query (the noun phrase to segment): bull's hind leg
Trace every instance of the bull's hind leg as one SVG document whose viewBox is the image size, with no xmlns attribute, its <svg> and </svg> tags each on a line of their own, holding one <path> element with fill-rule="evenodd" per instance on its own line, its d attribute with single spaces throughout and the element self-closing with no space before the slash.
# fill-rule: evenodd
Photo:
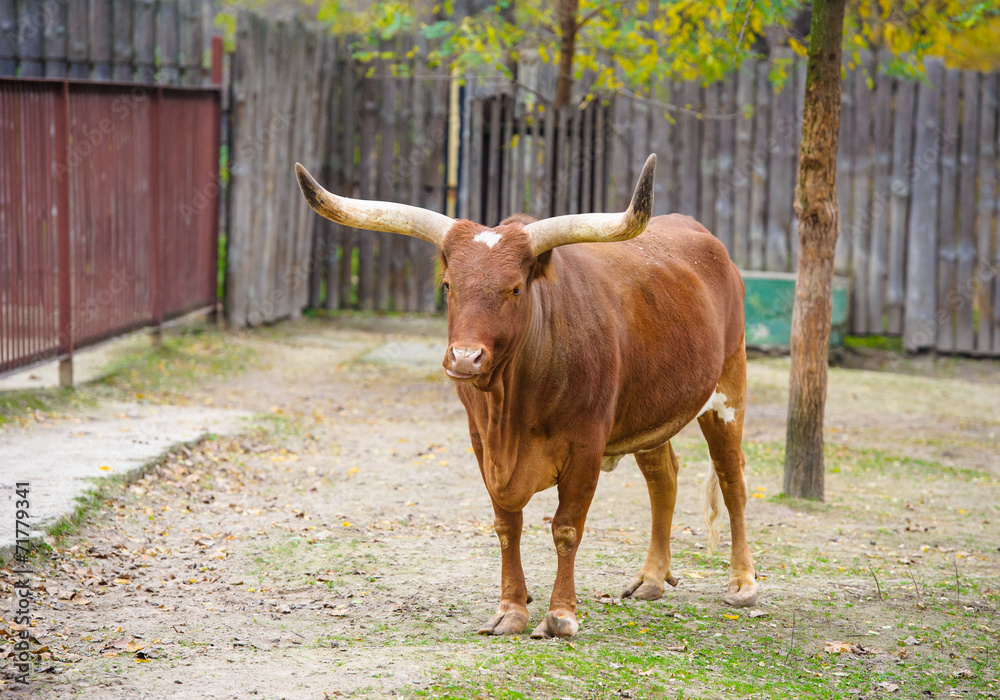
<svg viewBox="0 0 1000 700">
<path fill-rule="evenodd" d="M 732 541 L 729 585 L 723 599 L 724 603 L 737 607 L 751 606 L 756 602 L 757 596 L 754 567 L 746 535 L 745 508 L 747 500 L 747 490 L 744 472 L 745 460 L 741 445 L 746 402 L 746 359 L 745 348 L 741 342 L 740 349 L 732 354 L 725 362 L 719 384 L 698 420 L 708 445 L 714 470 L 710 478 L 706 493 L 706 520 L 714 542 L 718 537 L 714 522 L 718 514 L 717 494 L 720 490 L 730 517 Z"/>
<path fill-rule="evenodd" d="M 670 442 L 648 451 L 636 453 L 635 458 L 646 481 L 650 499 L 652 531 L 646 561 L 636 578 L 622 593 L 622 597 L 633 597 L 646 600 L 658 599 L 663 595 L 667 582 L 672 586 L 677 586 L 677 579 L 672 576 L 670 570 L 671 557 L 670 544 L 671 526 L 677 491 L 678 462 Z"/>
</svg>

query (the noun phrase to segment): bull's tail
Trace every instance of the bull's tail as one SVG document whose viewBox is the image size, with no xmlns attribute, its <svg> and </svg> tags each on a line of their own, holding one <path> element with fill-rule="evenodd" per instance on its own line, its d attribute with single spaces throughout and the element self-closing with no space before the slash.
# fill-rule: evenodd
<svg viewBox="0 0 1000 700">
<path fill-rule="evenodd" d="M 710 467 L 704 483 L 703 520 L 709 535 L 709 544 L 708 549 L 709 553 L 714 552 L 719 544 L 719 533 L 716 523 L 722 513 L 723 501 L 718 476 L 714 468 Z"/>
</svg>

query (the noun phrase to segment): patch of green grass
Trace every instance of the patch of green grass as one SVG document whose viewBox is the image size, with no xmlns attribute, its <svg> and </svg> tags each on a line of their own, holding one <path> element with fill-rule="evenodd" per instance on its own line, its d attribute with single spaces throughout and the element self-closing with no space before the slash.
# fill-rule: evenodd
<svg viewBox="0 0 1000 700">
<path fill-rule="evenodd" d="M 849 348 L 861 348 L 885 350 L 902 353 L 903 349 L 902 337 L 896 336 L 884 336 L 880 335 L 854 336 L 849 335 L 844 338 L 844 345 Z"/>
</svg>

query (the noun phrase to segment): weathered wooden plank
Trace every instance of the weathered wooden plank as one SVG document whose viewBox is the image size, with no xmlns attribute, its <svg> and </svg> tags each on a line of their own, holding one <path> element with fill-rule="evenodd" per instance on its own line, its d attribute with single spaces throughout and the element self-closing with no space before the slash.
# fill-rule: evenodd
<svg viewBox="0 0 1000 700">
<path fill-rule="evenodd" d="M 408 154 L 410 153 L 412 128 L 414 118 L 412 96 L 412 79 L 405 77 L 396 79 L 398 99 L 398 118 L 396 128 L 396 142 L 393 166 L 393 180 L 396 188 L 392 201 L 406 202 L 410 194 L 410 171 L 408 167 Z M 409 276 L 411 245 L 411 237 L 393 235 L 391 246 L 391 291 L 392 309 L 396 311 L 412 311 L 408 304 Z M 407 55 L 410 48 L 409 42 L 404 40 L 400 55 Z M 414 298 L 416 294 L 414 286 L 413 293 Z"/>
<path fill-rule="evenodd" d="M 766 240 L 766 207 L 768 167 L 768 146 L 767 141 L 769 133 L 770 92 L 769 69 L 765 62 L 755 64 L 755 92 L 753 126 L 754 141 L 752 155 L 752 164 L 750 184 L 749 240 L 748 252 L 750 269 L 763 270 L 766 263 L 765 251 Z"/>
<path fill-rule="evenodd" d="M 635 100 L 632 107 L 631 140 L 632 150 L 629 155 L 627 180 L 628 184 L 628 198 L 624 206 L 628 207 L 635 184 L 638 179 L 641 169 L 649 155 L 649 142 L 648 138 L 649 120 L 649 106 L 644 102 Z"/>
<path fill-rule="evenodd" d="M 521 90 L 515 87 L 513 93 L 515 101 L 516 147 L 514 151 L 514 182 L 510 202 L 511 214 L 523 213 L 528 211 L 525 201 L 525 192 L 527 172 L 527 165 L 526 160 L 529 152 L 527 148 L 529 139 L 524 96 Z"/>
<path fill-rule="evenodd" d="M 848 71 L 842 86 L 841 101 L 841 111 L 836 176 L 836 184 L 838 207 L 839 229 L 835 252 L 835 273 L 849 276 L 851 267 L 851 254 L 853 246 L 851 226 L 851 200 L 853 193 L 853 141 L 855 84 L 862 77 L 859 69 Z"/>
<path fill-rule="evenodd" d="M 113 55 L 112 78 L 117 81 L 127 82 L 131 80 L 133 75 L 133 10 L 134 0 L 112 0 L 112 47 Z"/>
<path fill-rule="evenodd" d="M 17 36 L 18 28 L 18 21 L 15 0 L 0 0 L 0 76 L 14 76 L 17 71 L 17 57 L 18 43 L 10 39 Z"/>
<path fill-rule="evenodd" d="M 68 2 L 67 7 L 67 49 L 68 77 L 76 79 L 85 79 L 90 77 L 90 69 L 88 61 L 89 47 L 89 5 L 85 0 L 78 2 Z"/>
<path fill-rule="evenodd" d="M 892 167 L 889 214 L 889 257 L 886 307 L 888 314 L 888 333 L 895 335 L 902 335 L 905 297 L 906 244 L 909 216 L 909 204 L 912 186 L 911 176 L 913 145 L 913 126 L 916 90 L 916 83 L 898 78 L 895 82 L 895 106 L 893 124 Z"/>
<path fill-rule="evenodd" d="M 718 84 L 718 100 L 717 109 L 720 116 L 717 128 L 717 152 L 714 170 L 716 187 L 714 221 L 714 233 L 732 254 L 733 236 L 733 189 L 734 143 L 736 120 L 735 112 L 734 106 L 736 85 L 735 77 L 728 77 Z"/>
<path fill-rule="evenodd" d="M 501 163 L 499 215 L 498 220 L 504 220 L 513 213 L 511 205 L 512 191 L 515 181 L 515 177 L 513 172 L 514 162 L 513 131 L 516 94 L 512 86 L 505 94 L 503 102 L 501 148 L 502 156 Z"/>
<path fill-rule="evenodd" d="M 582 112 L 578 107 L 570 106 L 569 132 L 567 138 L 569 154 L 568 158 L 569 178 L 567 185 L 567 197 L 566 214 L 576 214 L 580 212 L 580 191 L 582 160 L 580 151 L 582 132 Z"/>
<path fill-rule="evenodd" d="M 67 9 L 67 1 L 53 1 L 45 4 L 43 12 L 44 17 L 43 42 L 44 64 L 44 73 L 45 77 L 59 78 L 67 75 Z"/>
<path fill-rule="evenodd" d="M 742 66 L 737 76 L 735 110 L 738 115 L 735 122 L 735 154 L 732 172 L 733 214 L 733 231 L 731 256 L 739 267 L 745 268 L 749 265 L 750 191 L 750 183 L 753 173 L 752 139 L 753 135 L 753 118 L 745 116 L 754 109 L 754 94 L 755 72 L 751 64 L 747 63 Z"/>
<path fill-rule="evenodd" d="M 1000 355 L 1000 285 L 997 280 L 997 269 L 1000 265 L 1000 213 L 997 208 L 1000 201 L 995 194 L 998 156 L 997 139 L 998 74 L 994 73 L 982 75 L 979 90 L 979 145 L 977 162 L 979 198 L 977 230 L 975 270 L 974 275 L 978 305 L 978 326 L 976 333 L 975 353 L 985 355 Z M 960 268 L 960 283 L 964 282 Z M 960 246 L 966 241 L 962 235 Z M 960 262 L 963 251 L 960 247 Z"/>
<path fill-rule="evenodd" d="M 698 193 L 699 179 L 697 175 L 699 162 L 700 130 L 700 121 L 695 115 L 686 113 L 679 118 L 680 139 L 679 152 L 681 174 L 680 185 L 679 212 L 694 217 L 698 216 Z M 685 81 L 682 86 L 681 99 L 685 109 L 698 111 L 702 108 L 698 86 L 695 81 Z M 642 160 L 634 166 L 638 178 L 638 171 L 642 166 Z"/>
<path fill-rule="evenodd" d="M 602 103 L 597 109 L 595 117 L 595 132 L 593 188 L 593 212 L 603 212 L 608 210 L 607 204 L 608 200 L 607 174 L 608 170 L 607 146 L 609 138 L 607 124 L 607 116 L 611 105 Z"/>
<path fill-rule="evenodd" d="M 343 124 L 339 149 L 335 155 L 338 160 L 336 167 L 339 174 L 342 192 L 352 197 L 358 197 L 358 170 L 356 166 L 357 160 L 359 134 L 358 130 L 357 107 L 362 104 L 358 91 L 360 86 L 357 70 L 350 58 L 349 51 L 349 40 L 345 38 L 337 45 L 337 60 L 338 72 L 342 79 L 342 100 L 337 109 Z M 339 308 L 353 308 L 355 304 L 355 290 L 353 262 L 355 257 L 356 242 L 359 235 L 353 228 L 340 227 L 339 278 L 340 283 Z"/>
<path fill-rule="evenodd" d="M 474 75 L 470 72 L 465 75 L 461 105 L 461 148 L 460 171 L 457 198 L 457 214 L 459 218 L 471 219 L 471 182 L 470 163 L 472 146 L 471 127 L 472 98 Z"/>
<path fill-rule="evenodd" d="M 871 235 L 869 253 L 867 333 L 880 334 L 884 332 L 883 320 L 888 252 L 888 232 L 890 197 L 891 138 L 892 114 L 892 80 L 883 73 L 877 75 L 875 82 L 874 151 Z"/>
<path fill-rule="evenodd" d="M 18 42 L 19 66 L 20 77 L 40 77 L 45 73 L 42 59 L 43 31 L 45 16 L 42 0 L 18 0 L 18 25 L 16 34 L 12 35 L 0 34 L 0 42 L 13 41 Z"/>
<path fill-rule="evenodd" d="M 903 342 L 905 350 L 915 351 L 933 346 L 936 335 L 935 313 L 936 307 L 935 295 L 936 229 L 939 204 L 941 95 L 943 83 L 943 60 L 930 58 L 925 61 L 926 82 L 918 84 L 916 128 L 914 151 L 921 160 L 914 171 L 907 242 L 906 291 Z"/>
<path fill-rule="evenodd" d="M 363 199 L 375 199 L 377 156 L 378 86 L 376 79 L 364 77 L 362 81 L 361 91 L 362 109 L 360 124 L 360 147 L 359 196 Z M 375 308 L 374 234 L 370 232 L 359 232 L 358 247 L 358 304 L 360 309 L 369 310 Z"/>
<path fill-rule="evenodd" d="M 622 95 L 616 95 L 612 104 L 612 121 L 610 125 L 610 139 L 611 161 L 608 173 L 611 201 L 610 210 L 622 211 L 627 207 L 631 197 L 630 170 L 629 158 L 632 153 L 631 127 L 634 122 L 632 114 L 634 101 Z"/>
<path fill-rule="evenodd" d="M 579 208 L 580 213 L 590 213 L 595 211 L 593 201 L 594 136 L 594 119 L 600 104 L 592 100 L 582 113 L 581 128 L 580 158 L 581 168 Z"/>
<path fill-rule="evenodd" d="M 178 0 L 159 0 L 157 23 L 158 74 L 157 81 L 161 84 L 176 84 L 179 79 L 179 13 Z"/>
<path fill-rule="evenodd" d="M 853 85 L 854 95 L 853 125 L 849 133 L 852 162 L 852 188 L 850 222 L 847 228 L 851 231 L 851 259 L 852 281 L 850 292 L 851 303 L 850 326 L 854 333 L 862 334 L 867 330 L 868 292 L 867 275 L 869 271 L 870 223 L 870 197 L 872 162 L 871 149 L 873 122 L 871 94 L 863 70 L 859 67 L 855 72 Z M 868 64 L 870 72 L 875 69 L 866 56 L 863 62 Z M 840 216 L 847 216 L 849 212 L 842 212 Z"/>
<path fill-rule="evenodd" d="M 807 63 L 805 59 L 800 59 L 795 62 L 795 121 L 793 159 L 791 164 L 793 173 L 792 178 L 793 186 L 797 188 L 798 172 L 798 164 L 800 152 L 807 71 Z M 800 242 L 798 232 L 798 220 L 794 213 L 794 199 L 788 204 L 792 211 L 792 234 L 790 238 L 790 247 L 791 269 L 798 270 L 798 256 Z"/>
<path fill-rule="evenodd" d="M 92 66 L 91 78 L 95 80 L 111 80 L 111 69 L 112 51 L 111 0 L 90 0 L 89 33 L 89 60 Z"/>
<path fill-rule="evenodd" d="M 201 0 L 180 0 L 178 8 L 179 13 L 178 62 L 181 74 L 180 79 L 184 85 L 196 86 L 204 84 L 206 80 L 206 72 L 203 67 L 205 47 L 203 12 L 205 5 Z M 294 72 L 288 78 L 294 80 Z"/>
<path fill-rule="evenodd" d="M 709 230 L 716 234 L 715 209 L 717 198 L 716 175 L 719 141 L 719 131 L 720 123 L 718 119 L 719 85 L 714 83 L 701 89 L 701 101 L 705 114 L 701 124 L 700 174 L 698 220 Z"/>
<path fill-rule="evenodd" d="M 471 190 L 470 209 L 470 218 L 474 221 L 481 222 L 485 220 L 485 204 L 483 171 L 485 166 L 487 141 L 484 137 L 484 108 L 482 96 L 474 94 L 471 106 L 470 122 L 472 138 L 470 157 L 470 178 L 469 185 Z"/>
<path fill-rule="evenodd" d="M 980 136 L 979 127 L 979 78 L 975 71 L 961 71 L 962 117 L 958 180 L 957 228 L 951 237 L 956 245 L 957 258 L 956 279 L 961 281 L 974 279 L 977 268 L 976 189 L 977 179 L 976 161 L 980 138 L 992 142 L 993 128 Z M 971 289 L 960 289 L 958 296 L 958 305 L 956 317 L 955 349 L 964 352 L 974 351 L 976 337 L 973 314 L 974 294 Z M 985 259 L 989 260 L 989 239 L 986 238 L 987 250 Z M 950 135 L 945 131 L 942 140 Z M 944 226 L 939 229 L 944 236 Z"/>
<path fill-rule="evenodd" d="M 557 150 L 558 140 L 556 132 L 558 128 L 558 111 L 551 104 L 546 106 L 544 113 L 544 158 L 542 170 L 543 176 L 542 188 L 540 192 L 542 200 L 542 208 L 537 218 L 551 217 L 555 215 L 557 179 L 558 175 Z"/>
<path fill-rule="evenodd" d="M 654 181 L 653 215 L 663 215 L 669 213 L 671 166 L 674 154 L 670 146 L 670 125 L 667 114 L 661 105 L 650 105 L 649 112 L 648 150 L 657 155 L 657 168 L 656 177 Z"/>
<path fill-rule="evenodd" d="M 794 84 L 786 84 L 779 89 L 772 87 L 770 136 L 767 144 L 770 155 L 768 166 L 765 259 L 766 269 L 774 271 L 790 271 L 790 239 L 798 233 L 793 224 L 793 212 L 790 205 L 794 200 L 794 184 L 792 164 L 796 144 L 793 140 L 795 127 Z M 774 54 L 777 59 L 791 59 L 791 51 L 782 49 Z"/>
<path fill-rule="evenodd" d="M 496 226 L 500 221 L 499 206 L 501 143 L 501 127 L 502 95 L 493 95 L 484 106 L 489 108 L 488 117 L 488 139 L 483 139 L 488 145 L 484 160 L 486 164 L 485 197 L 485 211 L 484 218 L 480 223 L 490 227 Z"/>
<path fill-rule="evenodd" d="M 252 150 L 253 112 L 251 107 L 253 46 L 249 13 L 240 12 L 237 17 L 236 38 L 237 42 L 232 61 L 232 86 L 231 117 L 233 125 L 233 152 L 230 165 L 230 181 L 231 215 L 227 241 L 226 308 L 228 321 L 231 327 L 240 328 L 246 325 L 248 299 L 246 286 L 249 249 L 248 233 L 251 208 L 249 196 L 252 180 L 246 154 Z"/>
<path fill-rule="evenodd" d="M 444 147 L 431 147 L 425 162 L 422 180 L 424 185 L 425 199 L 422 206 L 442 213 L 446 212 L 447 189 L 448 191 L 447 152 Z M 430 108 L 428 115 L 428 131 L 433 134 L 431 143 L 445 145 L 450 137 L 448 125 L 450 84 L 445 80 L 432 80 Z M 421 249 L 420 262 L 420 310 L 430 312 L 437 309 L 438 288 L 436 270 L 438 255 L 437 249 L 429 243 L 418 242 Z M 447 74 L 439 68 L 436 74 L 439 78 Z"/>
<path fill-rule="evenodd" d="M 377 182 L 375 198 L 384 201 L 393 201 L 395 197 L 393 162 L 394 149 L 396 137 L 398 108 L 397 103 L 397 80 L 385 78 L 381 81 L 381 99 L 378 115 L 379 122 L 378 129 L 379 147 L 377 165 Z M 374 234 L 377 246 L 377 261 L 375 285 L 375 307 L 384 310 L 389 309 L 391 301 L 392 255 L 396 234 L 378 232 Z M 387 72 L 387 68 L 379 68 L 379 72 Z"/>
<path fill-rule="evenodd" d="M 944 77 L 944 95 L 942 120 L 941 153 L 940 205 L 937 256 L 937 326 L 936 349 L 942 351 L 953 351 L 955 346 L 955 295 L 957 252 L 957 210 L 959 119 L 961 73 L 957 70 L 947 70 Z M 969 331 L 971 343 L 971 322 Z"/>
<path fill-rule="evenodd" d="M 414 206 L 422 206 L 422 162 L 426 155 L 422 149 L 427 146 L 431 137 L 428 129 L 427 108 L 425 97 L 429 91 L 423 66 L 423 50 L 417 56 L 414 66 L 413 75 L 408 89 L 412 102 L 412 111 L 406 164 L 408 172 L 407 189 L 407 201 Z M 410 311 L 420 311 L 420 276 L 425 272 L 422 267 L 420 258 L 426 251 L 419 244 L 420 240 L 411 238 L 412 243 L 408 246 L 409 268 L 406 290 L 406 308 Z M 445 145 L 443 140 L 438 143 L 431 141 L 430 146 L 442 150 Z"/>
<path fill-rule="evenodd" d="M 155 0 L 134 0 L 133 9 L 133 32 L 134 56 L 133 79 L 142 83 L 150 83 L 155 82 L 156 74 L 156 43 Z"/>
<path fill-rule="evenodd" d="M 338 194 L 346 193 L 342 168 L 343 121 L 340 115 L 345 82 L 340 61 L 340 44 L 343 37 L 326 37 L 323 42 L 324 58 L 323 72 L 326 77 L 327 92 L 322 101 L 326 108 L 325 126 L 327 147 L 324 160 L 324 170 L 331 185 Z M 321 250 L 320 268 L 314 272 L 314 277 L 325 282 L 326 295 L 320 299 L 322 306 L 328 309 L 341 308 L 341 298 L 340 257 L 342 241 L 342 228 L 325 219 L 317 221 L 317 237 Z"/>
<path fill-rule="evenodd" d="M 541 170 L 541 160 L 545 154 L 541 141 L 541 134 L 543 115 L 539 108 L 540 106 L 537 102 L 533 102 L 531 106 L 529 123 L 530 133 L 530 145 L 527 149 L 530 162 L 526 213 L 537 218 L 540 210 Z"/>
</svg>

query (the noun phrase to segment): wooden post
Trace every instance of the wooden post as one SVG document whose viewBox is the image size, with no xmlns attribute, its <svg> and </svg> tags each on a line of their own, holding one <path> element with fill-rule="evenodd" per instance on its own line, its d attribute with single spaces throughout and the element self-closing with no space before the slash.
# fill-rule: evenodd
<svg viewBox="0 0 1000 700">
<path fill-rule="evenodd" d="M 0 76 L 12 76 L 16 74 L 17 68 L 17 53 L 18 49 L 17 34 L 17 21 L 16 8 L 14 0 L 0 0 Z"/>
<path fill-rule="evenodd" d="M 41 0 L 19 0 L 19 16 L 17 36 L 20 74 L 21 77 L 40 77 L 44 74 L 42 61 L 43 27 L 45 20 L 43 5 Z M 0 36 L 0 42 L 8 40 L 8 36 Z"/>
<path fill-rule="evenodd" d="M 49 77 L 65 77 L 67 73 L 67 4 L 62 2 L 46 3 L 44 35 L 44 76 Z"/>
<path fill-rule="evenodd" d="M 112 54 L 112 28 L 111 24 L 112 10 L 111 0 L 90 0 L 89 31 L 89 51 L 88 58 L 93 67 L 91 77 L 95 80 L 110 80 L 112 76 L 111 64 Z"/>
<path fill-rule="evenodd" d="M 113 0 L 112 10 L 113 56 L 112 78 L 117 81 L 126 82 L 131 81 L 133 74 L 134 50 L 133 40 L 134 36 L 132 11 L 135 4 L 133 0 Z"/>
</svg>

